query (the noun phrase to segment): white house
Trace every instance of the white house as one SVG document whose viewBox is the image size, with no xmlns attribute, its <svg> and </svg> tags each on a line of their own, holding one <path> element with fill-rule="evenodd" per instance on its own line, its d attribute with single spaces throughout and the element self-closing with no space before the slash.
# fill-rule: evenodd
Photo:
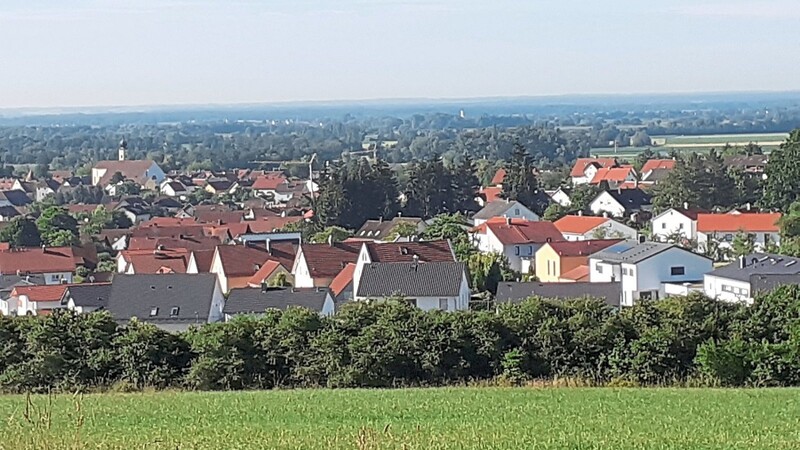
<svg viewBox="0 0 800 450">
<path fill-rule="evenodd" d="M 355 264 L 361 249 L 361 243 L 332 242 L 327 244 L 302 244 L 298 249 L 291 272 L 295 280 L 294 286 L 299 288 L 328 287 L 341 271 L 349 264 Z"/>
<path fill-rule="evenodd" d="M 372 263 L 365 265 L 360 277 L 355 295 L 355 301 L 378 300 L 394 297 L 401 297 L 421 309 L 427 311 L 434 310 L 449 311 L 468 310 L 471 293 L 467 278 L 465 264 L 457 262 L 405 262 L 401 263 Z"/>
<path fill-rule="evenodd" d="M 767 292 L 782 285 L 793 285 L 800 284 L 800 259 L 776 254 L 754 253 L 740 257 L 727 265 L 706 274 L 704 278 L 704 291 L 707 296 L 726 302 L 752 304 L 754 297 L 759 293 Z"/>
<path fill-rule="evenodd" d="M 582 241 L 596 239 L 614 238 L 631 239 L 637 239 L 638 233 L 636 230 L 626 225 L 606 217 L 585 216 L 579 215 L 568 215 L 554 222 L 554 225 L 567 241 Z"/>
<path fill-rule="evenodd" d="M 267 287 L 233 288 L 229 294 L 223 310 L 226 322 L 238 315 L 261 315 L 269 309 L 287 310 L 292 307 L 300 307 L 319 312 L 321 316 L 332 316 L 335 311 L 335 304 L 334 299 L 329 289 L 322 288 Z"/>
<path fill-rule="evenodd" d="M 473 217 L 474 225 L 478 226 L 492 219 L 501 218 L 518 219 L 528 221 L 539 221 L 541 217 L 519 202 L 507 200 L 497 200 L 488 203 L 479 211 Z"/>
<path fill-rule="evenodd" d="M 597 173 L 598 169 L 606 167 L 616 167 L 618 164 L 615 158 L 578 158 L 570 173 L 571 180 L 573 185 L 588 184 L 594 179 Z"/>
<path fill-rule="evenodd" d="M 636 188 L 634 189 L 621 189 L 606 191 L 599 194 L 589 205 L 589 209 L 596 215 L 600 215 L 607 214 L 613 217 L 628 217 L 634 213 L 651 209 L 651 196 L 640 189 Z"/>
<path fill-rule="evenodd" d="M 712 260 L 702 255 L 697 254 L 676 245 L 652 242 L 640 243 L 626 241 L 591 255 L 589 259 L 590 282 L 607 282 L 622 281 L 622 306 L 631 306 L 639 300 L 665 298 L 667 285 L 700 283 L 704 275 L 712 270 Z"/>
<path fill-rule="evenodd" d="M 697 236 L 698 248 L 707 249 L 710 241 L 714 241 L 719 244 L 720 248 L 727 249 L 732 247 L 733 240 L 738 233 L 746 233 L 752 237 L 756 251 L 764 251 L 770 243 L 780 246 L 780 228 L 778 223 L 782 216 L 780 213 L 736 213 L 730 214 L 699 214 L 697 220 Z"/>
<path fill-rule="evenodd" d="M 535 269 L 535 254 L 545 243 L 562 241 L 563 237 L 553 223 L 545 221 L 535 222 L 520 220 L 515 220 L 510 219 L 495 219 L 484 223 L 471 230 L 471 238 L 480 252 L 485 253 L 495 253 L 504 255 L 508 260 L 510 266 L 513 270 L 530 275 Z"/>
<path fill-rule="evenodd" d="M 125 179 L 131 180 L 141 186 L 147 186 L 152 182 L 154 188 L 158 188 L 166 176 L 162 169 L 154 161 L 146 160 L 123 160 L 119 161 L 99 161 L 92 169 L 92 184 L 98 186 L 106 186 L 110 184 L 115 173 L 119 172 Z"/>
<path fill-rule="evenodd" d="M 552 191 L 546 191 L 552 200 L 554 202 L 564 207 L 570 207 L 572 203 L 569 192 L 562 187 L 561 187 L 556 190 Z"/>
<path fill-rule="evenodd" d="M 667 210 L 656 216 L 652 220 L 652 236 L 653 240 L 664 242 L 671 238 L 679 237 L 686 240 L 695 240 L 697 237 L 697 222 L 698 214 L 706 212 L 699 209 L 690 209 L 686 204 L 683 208 L 672 208 Z"/>
</svg>

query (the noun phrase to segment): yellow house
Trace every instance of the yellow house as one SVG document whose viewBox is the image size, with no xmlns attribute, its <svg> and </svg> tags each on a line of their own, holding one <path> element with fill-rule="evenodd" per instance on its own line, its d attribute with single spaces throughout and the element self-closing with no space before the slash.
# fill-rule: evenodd
<svg viewBox="0 0 800 450">
<path fill-rule="evenodd" d="M 622 241 L 621 239 L 610 239 L 606 240 L 567 241 L 559 242 L 552 242 L 544 244 L 535 254 L 535 272 L 540 282 L 561 282 L 561 275 L 588 263 L 589 256 Z"/>
</svg>

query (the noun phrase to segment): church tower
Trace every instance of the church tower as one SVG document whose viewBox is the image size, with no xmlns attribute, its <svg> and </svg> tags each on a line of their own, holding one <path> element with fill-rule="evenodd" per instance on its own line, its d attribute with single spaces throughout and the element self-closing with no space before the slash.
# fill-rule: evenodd
<svg viewBox="0 0 800 450">
<path fill-rule="evenodd" d="M 127 143 L 125 139 L 123 138 L 120 142 L 120 146 L 118 152 L 118 160 L 121 161 L 125 161 L 126 157 Z"/>
</svg>

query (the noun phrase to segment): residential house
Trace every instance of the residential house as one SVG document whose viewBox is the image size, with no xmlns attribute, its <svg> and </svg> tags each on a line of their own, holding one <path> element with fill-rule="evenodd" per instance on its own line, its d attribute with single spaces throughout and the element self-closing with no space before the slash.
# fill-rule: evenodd
<svg viewBox="0 0 800 450">
<path fill-rule="evenodd" d="M 16 315 L 21 316 L 27 316 L 45 315 L 49 314 L 56 309 L 62 309 L 61 298 L 68 285 L 60 285 L 28 286 L 19 286 L 14 288 L 8 301 L 10 310 L 16 309 Z"/>
<path fill-rule="evenodd" d="M 270 197 L 274 200 L 277 195 L 277 192 L 279 187 L 288 183 L 287 179 L 281 172 L 276 172 L 272 173 L 269 173 L 256 177 L 251 187 L 254 194 L 261 197 Z"/>
<path fill-rule="evenodd" d="M 73 282 L 73 275 L 77 267 L 84 264 L 84 259 L 77 255 L 72 247 L 42 247 L 40 248 L 25 248 L 0 250 L 0 274 L 22 276 L 35 275 L 42 276 L 45 284 L 49 285 L 69 283 Z"/>
<path fill-rule="evenodd" d="M 593 180 L 598 170 L 602 168 L 607 168 L 618 167 L 618 161 L 614 158 L 578 158 L 570 173 L 572 184 L 575 186 L 582 184 L 588 184 Z"/>
<path fill-rule="evenodd" d="M 589 256 L 622 241 L 621 239 L 608 239 L 606 240 L 566 241 L 556 242 L 550 242 L 543 245 L 535 254 L 535 272 L 539 281 L 547 283 L 560 282 L 562 275 L 583 266 L 588 267 L 588 260 Z"/>
<path fill-rule="evenodd" d="M 111 283 L 99 283 L 97 284 L 84 284 L 68 285 L 64 291 L 60 301 L 61 307 L 80 313 L 88 313 L 103 310 L 107 307 L 108 302 L 111 292 Z"/>
<path fill-rule="evenodd" d="M 0 315 L 4 316 L 15 315 L 17 307 L 17 299 L 10 296 L 16 287 L 24 286 L 45 285 L 44 277 L 41 275 L 0 275 Z"/>
<path fill-rule="evenodd" d="M 652 210 L 651 195 L 636 187 L 632 189 L 620 189 L 605 191 L 601 193 L 589 204 L 589 208 L 592 213 L 596 215 L 600 215 L 607 214 L 613 217 L 630 217 L 634 214 L 644 211 L 648 211 Z"/>
<path fill-rule="evenodd" d="M 640 170 L 641 176 L 641 184 L 657 184 L 668 176 L 671 171 L 676 167 L 677 161 L 674 159 L 653 159 L 647 161 Z"/>
<path fill-rule="evenodd" d="M 290 287 L 250 287 L 232 289 L 229 294 L 223 310 L 226 322 L 237 315 L 259 315 L 270 309 L 286 310 L 295 307 L 306 308 L 319 313 L 323 316 L 333 315 L 335 311 L 335 302 L 330 290 L 326 288 L 307 288 L 303 289 Z"/>
<path fill-rule="evenodd" d="M 0 206 L 24 207 L 29 205 L 34 201 L 30 198 L 29 198 L 25 191 L 16 189 L 12 190 L 0 191 Z"/>
<path fill-rule="evenodd" d="M 530 282 L 501 282 L 498 286 L 496 301 L 500 303 L 520 303 L 531 298 L 537 298 L 560 301 L 582 299 L 599 299 L 608 305 L 617 308 L 621 305 L 622 287 L 620 282 L 594 283 L 585 282 L 575 283 L 552 283 Z"/>
<path fill-rule="evenodd" d="M 468 310 L 471 292 L 468 283 L 465 264 L 458 262 L 404 262 L 402 263 L 374 263 L 366 264 L 357 283 L 358 287 L 355 292 L 355 300 L 360 301 L 373 299 L 377 300 L 395 297 L 401 297 L 422 310 L 440 310 L 445 311 Z"/>
<path fill-rule="evenodd" d="M 746 174 L 766 179 L 765 171 L 769 160 L 769 155 L 737 155 L 737 156 L 724 157 L 724 165 L 729 169 L 738 170 Z"/>
<path fill-rule="evenodd" d="M 396 217 L 391 220 L 385 221 L 381 218 L 377 220 L 367 220 L 357 232 L 353 236 L 360 239 L 367 239 L 375 241 L 387 241 L 397 226 L 403 224 L 407 224 L 415 228 L 418 236 L 428 227 L 423 219 L 411 217 Z"/>
<path fill-rule="evenodd" d="M 572 204 L 570 194 L 570 190 L 564 187 L 560 187 L 553 191 L 546 191 L 550 197 L 552 201 L 564 207 L 570 207 Z"/>
<path fill-rule="evenodd" d="M 186 273 L 189 259 L 191 252 L 183 247 L 178 249 L 132 250 L 123 250 L 118 252 L 117 257 L 117 273 L 130 275 L 137 274 L 156 274 L 179 273 Z"/>
<path fill-rule="evenodd" d="M 328 287 L 331 283 L 349 263 L 356 264 L 363 243 L 345 242 L 321 244 L 301 244 L 291 271 L 294 276 L 295 286 L 300 288 L 321 287 Z"/>
<path fill-rule="evenodd" d="M 765 251 L 769 244 L 780 245 L 781 240 L 779 222 L 783 214 L 778 213 L 737 213 L 730 214 L 699 214 L 697 218 L 697 238 L 698 248 L 705 249 L 709 248 L 709 242 L 713 241 L 718 244 L 721 249 L 731 249 L 734 238 L 739 233 L 746 233 L 752 237 L 756 251 Z"/>
<path fill-rule="evenodd" d="M 589 257 L 590 282 L 622 282 L 622 306 L 630 306 L 641 300 L 664 298 L 667 294 L 667 285 L 701 284 L 705 274 L 712 270 L 712 260 L 702 255 L 694 253 L 680 246 L 665 243 L 625 241 L 607 248 Z"/>
<path fill-rule="evenodd" d="M 239 188 L 238 182 L 230 180 L 226 178 L 215 178 L 207 181 L 205 187 L 205 191 L 213 195 L 232 194 L 236 192 Z"/>
<path fill-rule="evenodd" d="M 279 262 L 275 260 L 267 260 L 262 264 L 260 268 L 248 281 L 248 287 L 258 287 L 280 283 L 291 284 L 293 278 L 290 272 Z"/>
<path fill-rule="evenodd" d="M 141 322 L 152 324 L 164 330 L 172 332 L 184 331 L 193 326 L 222 321 L 223 317 L 224 296 L 216 276 L 212 274 L 180 274 L 146 275 L 116 275 L 113 280 L 110 294 L 106 308 L 117 322 L 124 324 L 134 317 Z"/>
<path fill-rule="evenodd" d="M 471 235 L 479 251 L 486 253 L 497 253 L 503 255 L 508 259 L 510 267 L 514 270 L 526 274 L 531 274 L 535 269 L 535 255 L 541 246 L 549 242 L 556 242 L 564 240 L 562 235 L 552 222 L 534 222 L 509 218 L 507 219 L 493 219 L 478 226 L 471 231 Z"/>
<path fill-rule="evenodd" d="M 337 304 L 355 300 L 354 299 L 353 277 L 355 272 L 356 264 L 349 262 L 331 282 L 329 288 Z"/>
<path fill-rule="evenodd" d="M 244 245 L 218 245 L 214 254 L 211 265 L 210 272 L 218 276 L 221 290 L 226 293 L 235 288 L 248 287 L 256 274 L 260 273 L 265 276 L 260 280 L 268 282 L 277 277 L 279 273 L 288 274 L 285 268 L 274 267 L 269 261 L 277 262 L 265 248 L 260 248 Z M 288 281 L 292 282 L 291 276 L 287 276 Z M 265 265 L 272 270 L 263 269 Z"/>
<path fill-rule="evenodd" d="M 160 190 L 161 193 L 169 197 L 173 197 L 186 198 L 191 192 L 185 185 L 180 182 L 175 180 L 171 181 L 168 180 L 161 183 Z"/>
<path fill-rule="evenodd" d="M 704 292 L 709 297 L 728 302 L 752 304 L 755 297 L 760 293 L 768 292 L 781 285 L 793 285 L 800 284 L 800 258 L 764 253 L 753 253 L 742 256 L 725 266 L 719 268 L 706 274 L 704 278 Z"/>
<path fill-rule="evenodd" d="M 535 213 L 518 201 L 502 200 L 487 203 L 480 211 L 478 211 L 472 218 L 476 227 L 490 220 L 500 218 L 505 218 L 518 219 L 528 221 L 539 221 L 540 217 Z"/>
<path fill-rule="evenodd" d="M 697 239 L 697 223 L 698 215 L 707 212 L 699 208 L 689 208 L 686 203 L 683 208 L 672 208 L 667 210 L 656 216 L 652 220 L 652 239 L 664 242 L 678 238 L 682 240 L 691 241 Z"/>
<path fill-rule="evenodd" d="M 19 211 L 13 206 L 0 206 L 0 222 L 6 222 L 12 220 L 13 218 L 21 215 Z"/>
<path fill-rule="evenodd" d="M 567 215 L 556 221 L 554 225 L 567 241 L 581 241 L 595 239 L 615 238 L 630 239 L 634 239 L 638 236 L 638 232 L 634 229 L 626 225 L 606 217 L 601 217 L 577 215 Z"/>
<path fill-rule="evenodd" d="M 638 183 L 638 180 L 636 172 L 632 166 L 624 166 L 622 167 L 605 167 L 597 169 L 596 173 L 589 183 L 590 184 L 598 186 L 604 184 L 610 189 L 614 189 L 623 188 L 631 186 L 636 187 Z"/>
</svg>

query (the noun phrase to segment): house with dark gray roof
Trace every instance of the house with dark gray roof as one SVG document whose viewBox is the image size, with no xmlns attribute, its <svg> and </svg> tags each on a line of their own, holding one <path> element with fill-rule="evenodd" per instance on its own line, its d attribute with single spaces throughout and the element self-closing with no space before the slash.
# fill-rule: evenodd
<svg viewBox="0 0 800 450">
<path fill-rule="evenodd" d="M 111 283 L 104 283 L 102 284 L 80 284 L 68 286 L 65 290 L 61 300 L 61 305 L 71 310 L 81 313 L 88 313 L 106 309 L 111 293 L 112 287 Z"/>
<path fill-rule="evenodd" d="M 587 282 L 567 283 L 512 282 L 501 282 L 498 286 L 496 298 L 498 303 L 519 303 L 532 297 L 554 300 L 595 299 L 602 301 L 611 306 L 619 308 L 622 294 L 622 286 L 620 282 L 594 283 Z"/>
<path fill-rule="evenodd" d="M 687 290 L 687 286 L 698 285 L 703 279 L 704 275 L 712 270 L 712 260 L 703 255 L 698 254 L 677 245 L 653 242 L 623 241 L 591 255 L 589 259 L 589 278 L 592 283 L 603 282 L 620 282 L 622 286 L 622 306 L 631 306 L 639 300 L 653 300 L 663 298 L 673 293 Z M 679 290 L 675 285 L 681 286 Z"/>
<path fill-rule="evenodd" d="M 472 217 L 475 227 L 495 218 L 503 218 L 518 219 L 530 221 L 539 221 L 540 217 L 534 212 L 518 201 L 502 200 L 490 201 L 479 211 Z"/>
<path fill-rule="evenodd" d="M 258 288 L 237 288 L 231 290 L 223 310 L 226 321 L 237 315 L 254 315 L 261 314 L 270 309 L 286 310 L 292 307 L 299 307 L 306 308 L 326 316 L 332 315 L 335 311 L 334 300 L 329 289 L 325 288 L 263 287 Z"/>
<path fill-rule="evenodd" d="M 422 262 L 417 260 L 410 262 L 369 263 L 365 265 L 359 277 L 355 294 L 355 300 L 376 300 L 394 297 L 401 297 L 423 310 L 441 310 L 446 311 L 465 310 L 469 308 L 470 291 L 467 279 L 465 264 L 458 262 Z"/>
<path fill-rule="evenodd" d="M 760 293 L 768 292 L 782 285 L 789 285 L 800 284 L 800 258 L 764 253 L 753 253 L 741 257 L 727 265 L 707 273 L 704 278 L 704 291 L 707 296 L 724 301 L 735 302 L 752 303 L 755 296 Z"/>
<path fill-rule="evenodd" d="M 200 274 L 169 274 L 137 274 L 133 275 L 117 274 L 113 279 L 106 309 L 110 312 L 116 321 L 123 324 L 135 318 L 141 322 L 150 323 L 162 329 L 172 332 L 183 331 L 194 325 L 223 321 L 224 298 L 216 275 L 208 273 Z"/>
<path fill-rule="evenodd" d="M 377 220 L 367 220 L 358 231 L 354 234 L 355 238 L 360 239 L 378 241 L 386 241 L 391 236 L 393 231 L 398 225 L 407 224 L 416 228 L 417 234 L 421 234 L 428 226 L 423 219 L 411 217 L 396 217 L 391 220 L 384 220 L 380 218 Z"/>
<path fill-rule="evenodd" d="M 637 188 L 625 189 L 610 190 L 602 192 L 588 205 L 593 214 L 598 215 L 607 214 L 614 217 L 628 217 L 635 213 L 646 211 L 650 211 L 652 208 L 651 196 L 642 190 Z"/>
</svg>

